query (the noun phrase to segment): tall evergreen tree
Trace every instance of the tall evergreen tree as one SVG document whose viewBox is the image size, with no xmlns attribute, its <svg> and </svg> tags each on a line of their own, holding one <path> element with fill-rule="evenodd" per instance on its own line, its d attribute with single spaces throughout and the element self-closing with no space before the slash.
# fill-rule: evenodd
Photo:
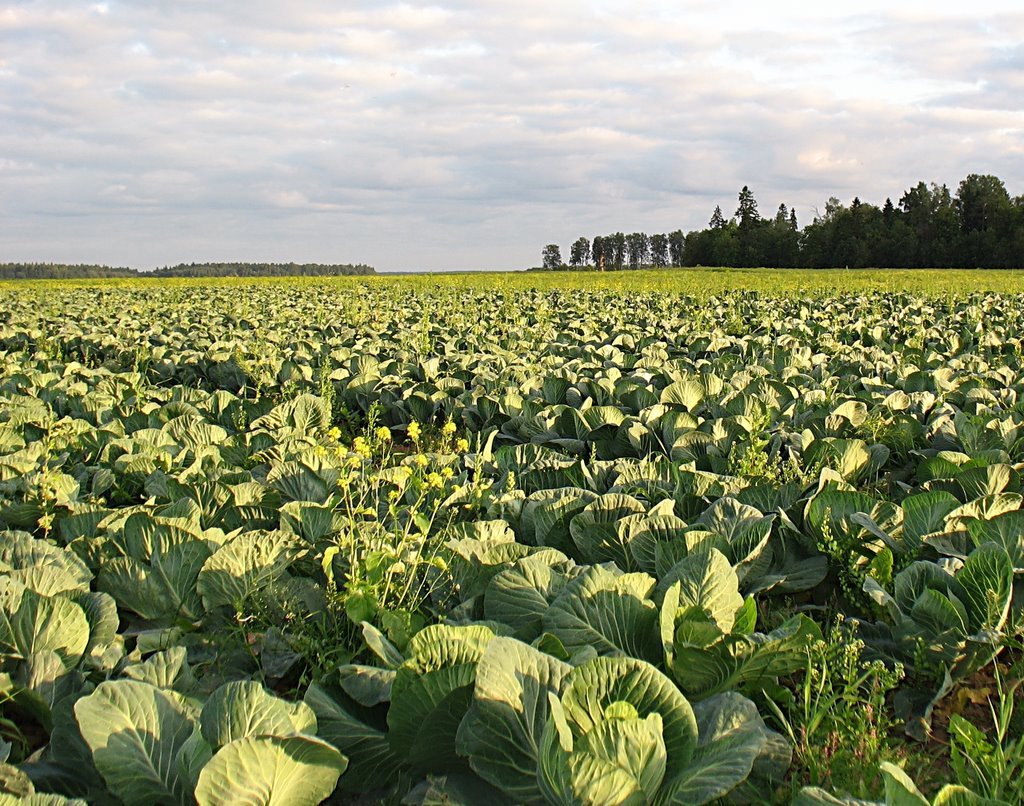
<svg viewBox="0 0 1024 806">
<path fill-rule="evenodd" d="M 883 221 L 886 227 L 891 227 L 895 222 L 897 213 L 891 199 L 887 197 L 882 209 Z"/>
<path fill-rule="evenodd" d="M 756 201 L 752 192 L 745 184 L 738 195 L 738 207 L 735 214 L 740 227 L 746 229 L 754 226 L 761 221 Z"/>
<path fill-rule="evenodd" d="M 1014 261 L 1012 238 L 1013 203 L 1002 181 L 995 176 L 971 174 L 959 183 L 954 204 L 959 218 L 960 230 L 956 262 L 966 267 L 995 266 L 1003 267 L 1012 265 Z"/>
<path fill-rule="evenodd" d="M 910 267 L 948 267 L 952 265 L 959 223 L 950 192 L 947 186 L 919 182 L 915 187 L 907 191 L 899 202 L 904 214 L 904 219 L 914 232 L 917 242 L 916 254 L 908 255 L 906 265 Z"/>
</svg>

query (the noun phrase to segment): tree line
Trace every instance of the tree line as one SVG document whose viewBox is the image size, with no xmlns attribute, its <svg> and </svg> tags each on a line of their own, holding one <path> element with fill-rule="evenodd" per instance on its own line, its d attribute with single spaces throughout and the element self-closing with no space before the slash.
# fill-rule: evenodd
<svg viewBox="0 0 1024 806">
<path fill-rule="evenodd" d="M 946 185 L 920 183 L 905 192 L 895 205 L 889 197 L 881 207 L 854 198 L 848 206 L 833 196 L 803 229 L 799 228 L 795 211 L 782 203 L 773 216 L 762 216 L 750 187 L 741 188 L 735 213 L 727 219 L 720 206 L 716 206 L 706 228 L 685 233 L 680 230 L 665 234 L 622 233 L 578 239 L 571 244 L 567 264 L 557 244 L 548 244 L 542 251 L 542 269 L 613 270 L 671 267 L 714 266 L 738 267 L 961 268 L 1024 268 L 1024 196 L 1011 197 L 1002 180 L 992 175 L 971 174 L 961 181 L 953 194 Z"/>
<path fill-rule="evenodd" d="M 192 263 L 160 268 L 148 273 L 148 276 L 165 277 L 262 277 L 285 276 L 332 276 L 369 275 L 377 273 L 374 268 L 366 264 L 267 263 L 233 263 Z"/>
<path fill-rule="evenodd" d="M 181 277 L 249 277 L 370 275 L 377 273 L 373 267 L 363 264 L 308 264 L 286 263 L 184 263 L 146 271 L 125 267 L 115 267 L 93 264 L 35 263 L 11 263 L 0 263 L 0 279 L 59 279 Z"/>
</svg>

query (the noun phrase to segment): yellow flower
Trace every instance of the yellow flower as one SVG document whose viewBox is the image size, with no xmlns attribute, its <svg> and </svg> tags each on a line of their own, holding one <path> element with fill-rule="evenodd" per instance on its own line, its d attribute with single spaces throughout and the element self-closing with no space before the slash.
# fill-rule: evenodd
<svg viewBox="0 0 1024 806">
<path fill-rule="evenodd" d="M 454 474 L 452 469 L 450 466 L 446 466 L 441 470 L 441 474 L 443 478 L 448 479 L 452 478 Z"/>
<path fill-rule="evenodd" d="M 327 432 L 327 437 L 333 440 L 338 440 L 341 435 L 341 430 L 337 427 L 331 427 Z"/>
<path fill-rule="evenodd" d="M 353 442 L 352 450 L 359 455 L 365 458 L 369 458 L 371 454 L 371 449 L 365 438 L 358 436 Z"/>
<path fill-rule="evenodd" d="M 422 468 L 426 467 L 429 463 L 428 457 L 422 454 L 417 454 L 414 458 L 414 462 L 418 467 Z"/>
<path fill-rule="evenodd" d="M 431 472 L 426 478 L 427 487 L 439 489 L 444 486 L 444 480 L 440 474 L 436 472 Z"/>
<path fill-rule="evenodd" d="M 347 461 L 349 465 L 354 468 L 360 467 L 362 463 L 362 458 L 358 455 L 354 454 L 350 455 Z"/>
<path fill-rule="evenodd" d="M 456 427 L 454 423 L 449 421 L 444 424 L 442 430 L 442 434 L 447 437 L 453 436 L 456 431 Z"/>
<path fill-rule="evenodd" d="M 460 438 L 460 439 L 456 441 L 455 446 L 456 450 L 461 453 L 465 453 L 469 448 L 469 444 L 468 440 L 464 438 Z"/>
<path fill-rule="evenodd" d="M 391 441 L 391 434 L 390 429 L 385 426 L 376 428 L 375 435 L 378 441 L 384 443 Z"/>
<path fill-rule="evenodd" d="M 408 426 L 407 431 L 409 438 L 414 442 L 418 441 L 421 434 L 421 428 L 417 421 L 412 421 Z"/>
</svg>

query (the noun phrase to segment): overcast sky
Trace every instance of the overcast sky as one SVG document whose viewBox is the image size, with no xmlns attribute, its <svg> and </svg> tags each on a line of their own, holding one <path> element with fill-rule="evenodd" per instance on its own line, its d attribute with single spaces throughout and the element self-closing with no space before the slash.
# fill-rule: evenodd
<svg viewBox="0 0 1024 806">
<path fill-rule="evenodd" d="M 539 264 L 542 245 L 618 230 L 656 232 L 704 227 L 716 203 L 731 214 L 741 185 L 750 185 L 764 215 L 786 201 L 805 225 L 830 195 L 879 203 L 923 179 L 955 186 L 967 173 L 995 173 L 1014 195 L 1024 194 L 1024 7 L 1020 0 L 803 2 L 619 2 L 611 0 L 439 0 L 435 3 L 340 0 L 149 0 L 90 2 L 0 0 L 0 259 L 107 263 L 140 267 L 209 260 L 367 262 L 381 270 L 516 268 Z"/>
</svg>

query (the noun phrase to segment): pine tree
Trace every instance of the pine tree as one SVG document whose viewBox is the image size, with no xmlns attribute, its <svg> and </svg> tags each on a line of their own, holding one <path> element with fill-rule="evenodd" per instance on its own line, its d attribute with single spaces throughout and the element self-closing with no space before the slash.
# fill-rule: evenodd
<svg viewBox="0 0 1024 806">
<path fill-rule="evenodd" d="M 748 186 L 743 186 L 738 195 L 738 207 L 735 215 L 739 222 L 739 226 L 744 229 L 752 227 L 760 221 L 760 216 L 758 210 L 756 201 Z"/>
</svg>

